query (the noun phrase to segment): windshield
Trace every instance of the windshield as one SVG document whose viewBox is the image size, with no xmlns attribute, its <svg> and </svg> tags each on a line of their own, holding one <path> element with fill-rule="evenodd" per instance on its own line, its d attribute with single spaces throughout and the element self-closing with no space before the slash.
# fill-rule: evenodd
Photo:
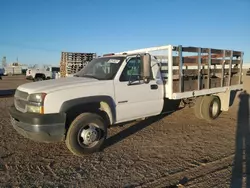
<svg viewBox="0 0 250 188">
<path fill-rule="evenodd" d="M 94 59 L 85 66 L 87 67 L 85 67 L 75 74 L 76 77 L 87 77 L 94 78 L 100 80 L 110 80 L 114 78 L 121 64 L 125 58 L 126 57 L 114 57 L 110 56 L 112 57 L 103 57 Z"/>
</svg>

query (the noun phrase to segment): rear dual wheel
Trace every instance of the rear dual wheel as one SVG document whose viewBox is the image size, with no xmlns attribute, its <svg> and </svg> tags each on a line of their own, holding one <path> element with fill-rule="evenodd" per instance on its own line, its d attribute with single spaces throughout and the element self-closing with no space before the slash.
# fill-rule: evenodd
<svg viewBox="0 0 250 188">
<path fill-rule="evenodd" d="M 215 120 L 220 115 L 221 109 L 221 103 L 219 97 L 211 95 L 210 96 L 206 96 L 200 97 L 196 100 L 196 103 L 194 108 L 195 116 L 199 119 L 204 119 L 210 122 L 213 120 Z"/>
<path fill-rule="evenodd" d="M 194 111 L 195 116 L 199 119 L 203 119 L 202 112 L 201 113 L 202 107 L 203 97 L 198 97 L 195 102 Z"/>
</svg>

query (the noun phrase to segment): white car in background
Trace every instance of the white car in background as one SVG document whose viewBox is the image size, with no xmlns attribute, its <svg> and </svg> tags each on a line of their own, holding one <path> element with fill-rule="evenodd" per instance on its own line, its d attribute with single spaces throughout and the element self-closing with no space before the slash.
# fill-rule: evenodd
<svg viewBox="0 0 250 188">
<path fill-rule="evenodd" d="M 52 79 L 56 79 L 60 77 L 60 69 L 59 67 L 45 66 L 43 67 L 35 67 L 27 69 L 26 74 L 26 79 L 30 79 L 35 81 L 39 81 Z"/>
<path fill-rule="evenodd" d="M 0 80 L 2 80 L 2 76 L 4 75 L 4 69 L 0 68 Z"/>
</svg>

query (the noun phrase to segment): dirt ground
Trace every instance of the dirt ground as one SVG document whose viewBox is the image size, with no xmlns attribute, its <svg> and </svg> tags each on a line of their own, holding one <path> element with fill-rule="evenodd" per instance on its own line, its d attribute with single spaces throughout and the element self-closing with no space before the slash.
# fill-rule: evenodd
<svg viewBox="0 0 250 188">
<path fill-rule="evenodd" d="M 2 76 L 2 80 L 0 80 L 0 90 L 4 90 L 13 89 L 17 88 L 19 85 L 26 83 L 31 82 L 30 80 L 26 80 L 25 77 L 26 76 L 20 75 L 16 76 Z"/>
<path fill-rule="evenodd" d="M 249 113 L 249 95 L 238 95 L 229 111 L 223 112 L 217 120 L 211 123 L 196 119 L 193 114 L 193 110 L 189 108 L 183 109 L 169 115 L 155 117 L 139 122 L 130 123 L 120 127 L 114 127 L 109 130 L 109 136 L 105 149 L 101 152 L 81 158 L 73 156 L 67 149 L 64 143 L 50 144 L 37 143 L 24 138 L 18 134 L 10 125 L 7 108 L 13 102 L 13 98 L 0 98 L 0 187 L 122 187 L 126 188 L 139 187 L 158 187 L 173 188 L 177 187 L 198 188 L 230 187 L 234 188 L 250 187 L 250 146 Z M 16 82 L 13 77 L 12 83 L 5 80 L 7 88 L 16 87 L 21 81 Z M 250 77 L 244 77 L 244 87 L 250 93 Z M 4 88 L 0 79 L 0 87 Z"/>
</svg>

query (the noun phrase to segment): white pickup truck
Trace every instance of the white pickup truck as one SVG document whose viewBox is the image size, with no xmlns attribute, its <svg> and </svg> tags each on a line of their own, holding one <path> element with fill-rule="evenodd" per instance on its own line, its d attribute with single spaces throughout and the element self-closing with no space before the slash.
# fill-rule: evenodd
<svg viewBox="0 0 250 188">
<path fill-rule="evenodd" d="M 36 67 L 30 68 L 26 70 L 26 79 L 31 80 L 37 81 L 41 81 L 46 80 L 53 79 L 56 77 L 52 75 L 60 72 L 60 68 L 58 67 L 46 66 L 42 67 Z"/>
<path fill-rule="evenodd" d="M 107 128 L 115 124 L 158 115 L 162 113 L 175 111 L 179 106 L 181 101 L 195 104 L 193 108 L 197 118 L 211 121 L 217 118 L 222 111 L 228 111 L 230 104 L 230 94 L 232 90 L 242 90 L 242 77 L 243 52 L 237 51 L 206 48 L 167 45 L 163 46 L 110 54 L 95 59 L 73 77 L 29 83 L 19 86 L 15 92 L 14 103 L 9 110 L 13 127 L 22 135 L 34 141 L 45 142 L 65 141 L 68 148 L 73 154 L 80 156 L 98 151 L 102 148 L 107 137 Z M 154 52 L 162 52 L 155 56 Z M 184 56 L 188 53 L 192 55 Z"/>
</svg>

